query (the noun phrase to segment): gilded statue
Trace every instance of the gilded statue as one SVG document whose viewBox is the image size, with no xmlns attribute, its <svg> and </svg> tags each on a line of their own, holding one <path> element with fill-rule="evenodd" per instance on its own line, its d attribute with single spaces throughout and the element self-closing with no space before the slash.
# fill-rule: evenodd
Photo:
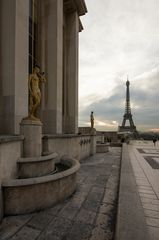
<svg viewBox="0 0 159 240">
<path fill-rule="evenodd" d="M 93 130 L 94 126 L 94 120 L 93 111 L 92 110 L 90 117 L 91 127 Z"/>
<path fill-rule="evenodd" d="M 36 117 L 36 113 L 37 109 L 40 104 L 41 100 L 41 94 L 40 85 L 42 82 L 46 82 L 46 77 L 45 79 L 44 73 L 41 73 L 40 70 L 39 66 L 36 65 L 33 70 L 33 73 L 29 75 L 28 83 L 29 93 L 29 115 L 27 119 L 32 120 L 40 120 L 38 119 L 40 118 Z"/>
</svg>

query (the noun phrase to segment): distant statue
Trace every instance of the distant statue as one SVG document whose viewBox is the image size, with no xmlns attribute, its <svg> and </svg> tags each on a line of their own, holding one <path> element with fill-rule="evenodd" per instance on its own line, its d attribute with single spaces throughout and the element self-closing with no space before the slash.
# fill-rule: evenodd
<svg viewBox="0 0 159 240">
<path fill-rule="evenodd" d="M 40 119 L 36 117 L 36 111 L 39 105 L 40 105 L 41 99 L 40 83 L 42 82 L 46 82 L 46 77 L 45 79 L 44 73 L 41 73 L 40 70 L 39 66 L 36 65 L 33 70 L 33 73 L 29 75 L 28 85 L 29 91 L 29 115 L 27 119 L 34 120 L 38 120 Z"/>
<path fill-rule="evenodd" d="M 91 127 L 93 130 L 94 126 L 94 120 L 93 111 L 92 110 L 90 117 Z"/>
</svg>

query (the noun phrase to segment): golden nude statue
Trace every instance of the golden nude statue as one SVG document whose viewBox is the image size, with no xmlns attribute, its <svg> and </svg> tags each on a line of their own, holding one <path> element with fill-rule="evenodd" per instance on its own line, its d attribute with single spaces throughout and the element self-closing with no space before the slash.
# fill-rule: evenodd
<svg viewBox="0 0 159 240">
<path fill-rule="evenodd" d="M 93 111 L 92 110 L 90 117 L 91 127 L 93 130 L 94 126 L 94 120 Z"/>
<path fill-rule="evenodd" d="M 28 118 L 26 119 L 33 120 L 39 120 L 38 116 L 37 118 L 36 115 L 36 111 L 38 107 L 40 104 L 41 100 L 41 96 L 40 83 L 45 82 L 46 82 L 46 78 L 44 77 L 44 73 L 41 73 L 40 70 L 39 66 L 35 66 L 33 70 L 33 73 L 29 75 L 28 83 L 29 93 L 29 111 Z"/>
</svg>

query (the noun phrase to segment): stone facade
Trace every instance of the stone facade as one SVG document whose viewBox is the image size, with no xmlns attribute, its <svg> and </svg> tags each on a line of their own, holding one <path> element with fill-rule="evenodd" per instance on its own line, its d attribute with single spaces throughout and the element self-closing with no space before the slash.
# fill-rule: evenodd
<svg viewBox="0 0 159 240">
<path fill-rule="evenodd" d="M 82 25 L 80 21 L 79 17 L 87 12 L 86 6 L 84 0 L 32 0 L 34 1 L 27 0 L 0 0 L 0 13 L 1 17 L 0 22 L 0 93 L 0 134 L 19 134 L 19 124 L 23 118 L 28 115 L 28 88 L 27 84 L 28 74 L 28 70 L 30 66 L 30 49 L 31 47 L 36 59 L 35 63 L 39 65 L 41 70 L 45 72 L 47 83 L 41 86 L 42 98 L 41 105 L 39 109 L 39 115 L 43 124 L 43 132 L 51 134 L 68 133 L 78 133 L 78 128 L 77 124 L 78 118 L 78 41 L 79 33 L 82 29 Z M 30 19 L 30 11 L 36 11 L 31 7 L 34 2 L 37 14 L 36 21 L 36 27 L 33 32 L 36 32 L 36 42 L 30 42 L 30 28 L 32 27 L 29 21 L 34 21 L 34 19 Z"/>
<path fill-rule="evenodd" d="M 41 165 L 45 164 L 45 169 L 42 169 L 47 172 L 53 164 L 43 157 L 42 159 L 40 154 L 57 152 L 59 158 L 66 154 L 79 160 L 95 153 L 95 136 L 90 135 L 86 136 L 78 135 L 78 45 L 79 33 L 83 28 L 79 17 L 87 13 L 87 9 L 84 0 L 1 0 L 0 3 L 0 99 L 0 220 L 3 216 L 3 196 L 1 186 L 6 181 L 18 181 L 18 171 L 22 175 L 30 173 L 27 169 L 21 169 L 26 161 L 32 161 L 31 157 L 38 158 L 40 172 L 37 176 L 41 176 Z M 33 69 L 37 65 L 39 65 L 41 72 L 45 72 L 46 82 L 40 84 L 41 101 L 37 114 L 43 124 L 34 126 L 25 122 L 28 112 L 29 105 L 28 86 L 28 78 Z M 71 192 L 75 189 L 73 185 Z M 45 159 L 45 163 L 40 162 Z M 51 137 L 47 138 L 48 133 Z M 34 165 L 35 161 L 30 164 Z"/>
</svg>

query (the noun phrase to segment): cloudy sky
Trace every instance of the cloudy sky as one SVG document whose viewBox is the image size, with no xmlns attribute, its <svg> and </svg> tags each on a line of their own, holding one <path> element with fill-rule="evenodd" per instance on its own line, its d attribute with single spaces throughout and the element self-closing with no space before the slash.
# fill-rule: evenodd
<svg viewBox="0 0 159 240">
<path fill-rule="evenodd" d="M 87 14 L 81 18 L 85 30 L 80 33 L 80 60 L 79 83 L 79 126 L 90 126 L 89 120 L 90 112 L 94 110 L 95 124 L 96 129 L 101 130 L 117 130 L 117 128 L 122 122 L 125 106 L 125 95 L 127 75 L 129 76 L 130 83 L 131 107 L 134 122 L 138 130 L 145 131 L 154 130 L 159 130 L 159 0 L 85 0 L 88 10 Z"/>
</svg>

